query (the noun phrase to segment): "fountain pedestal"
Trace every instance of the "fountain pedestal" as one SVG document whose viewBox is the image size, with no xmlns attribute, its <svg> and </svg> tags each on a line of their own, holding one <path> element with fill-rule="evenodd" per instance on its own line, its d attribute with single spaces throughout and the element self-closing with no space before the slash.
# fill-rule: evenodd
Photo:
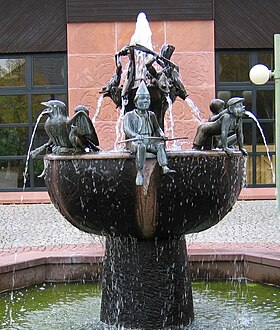
<svg viewBox="0 0 280 330">
<path fill-rule="evenodd" d="M 106 257 L 104 263 L 104 271 L 102 297 L 101 320 L 107 324 L 124 326 L 126 328 L 157 329 L 162 329 L 169 326 L 178 326 L 187 325 L 193 318 L 193 306 L 191 284 L 188 275 L 188 271 L 186 253 L 186 243 L 184 238 L 175 238 L 168 240 L 157 240 L 141 241 L 132 238 L 108 237 L 106 244 Z"/>
</svg>

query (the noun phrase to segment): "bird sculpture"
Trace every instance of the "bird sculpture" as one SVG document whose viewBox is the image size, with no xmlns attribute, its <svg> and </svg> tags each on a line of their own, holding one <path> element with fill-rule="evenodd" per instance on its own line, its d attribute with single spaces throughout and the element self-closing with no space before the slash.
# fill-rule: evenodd
<svg viewBox="0 0 280 330">
<path fill-rule="evenodd" d="M 64 102 L 57 100 L 52 100 L 45 102 L 40 103 L 48 108 L 45 113 L 50 117 L 46 121 L 44 127 L 46 132 L 50 139 L 53 154 L 54 153 L 61 153 L 66 147 L 66 150 L 73 147 L 69 139 L 69 118 L 67 114 L 66 104 Z"/>
<path fill-rule="evenodd" d="M 78 105 L 74 111 L 75 113 L 73 117 L 70 121 L 71 123 L 71 127 L 69 135 L 69 139 L 74 147 L 83 151 L 88 151 L 86 150 L 95 151 L 99 151 L 99 140 L 92 122 L 89 117 L 89 112 L 88 108 L 84 105 Z"/>
<path fill-rule="evenodd" d="M 31 152 L 32 159 L 34 158 L 39 154 L 49 148 L 51 148 L 52 153 L 57 154 L 70 153 L 99 151 L 98 145 L 100 144 L 94 127 L 90 119 L 87 107 L 81 106 L 76 107 L 74 116 L 70 119 L 67 114 L 66 104 L 59 100 L 48 100 L 50 101 L 40 103 L 47 107 L 42 113 L 49 115 L 44 126 L 46 132 L 49 137 L 49 141 Z"/>
</svg>

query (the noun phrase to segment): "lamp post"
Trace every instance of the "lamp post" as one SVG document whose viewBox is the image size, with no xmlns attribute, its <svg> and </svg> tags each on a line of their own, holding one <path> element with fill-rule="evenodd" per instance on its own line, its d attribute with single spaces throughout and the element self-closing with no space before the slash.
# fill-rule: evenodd
<svg viewBox="0 0 280 330">
<path fill-rule="evenodd" d="M 275 141 L 276 163 L 275 171 L 276 177 L 276 190 L 277 210 L 280 215 L 280 34 L 274 34 L 274 71 L 269 70 L 266 66 L 259 64 L 251 68 L 249 75 L 252 82 L 257 85 L 265 84 L 269 79 L 273 78 L 275 82 Z"/>
</svg>

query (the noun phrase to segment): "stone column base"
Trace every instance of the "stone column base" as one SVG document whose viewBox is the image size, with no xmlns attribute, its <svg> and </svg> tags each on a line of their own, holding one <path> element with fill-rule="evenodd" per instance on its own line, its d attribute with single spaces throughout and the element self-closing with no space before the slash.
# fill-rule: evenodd
<svg viewBox="0 0 280 330">
<path fill-rule="evenodd" d="M 184 326 L 190 323 L 193 318 L 193 305 L 191 285 L 188 275 L 185 238 L 165 240 L 147 240 L 141 241 L 130 238 L 108 237 L 106 243 L 106 256 L 104 264 L 102 300 L 101 311 L 101 321 L 110 325 L 122 326 L 126 328 L 157 329 L 161 329 L 172 326 L 175 327 Z"/>
</svg>

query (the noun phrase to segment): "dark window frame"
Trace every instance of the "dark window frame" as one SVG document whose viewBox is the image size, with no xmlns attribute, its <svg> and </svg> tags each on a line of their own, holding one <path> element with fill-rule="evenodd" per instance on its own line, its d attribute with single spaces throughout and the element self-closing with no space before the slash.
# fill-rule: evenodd
<svg viewBox="0 0 280 330">
<path fill-rule="evenodd" d="M 216 91 L 216 96 L 219 91 L 252 91 L 252 109 L 246 109 L 251 110 L 256 115 L 256 106 L 257 90 L 269 90 L 274 92 L 274 81 L 272 80 L 263 85 L 254 85 L 248 78 L 248 82 L 219 82 L 219 58 L 220 54 L 236 54 L 249 53 L 249 69 L 258 63 L 258 54 L 267 53 L 271 53 L 273 57 L 273 49 L 248 49 L 240 50 L 220 49 L 216 50 L 215 57 L 216 71 L 215 69 Z M 253 124 L 251 119 L 243 119 L 243 123 L 252 123 L 252 151 L 248 152 L 250 157 L 252 158 L 252 183 L 245 184 L 248 187 L 256 188 L 261 187 L 275 187 L 275 184 L 263 184 L 257 183 L 257 165 L 256 161 L 258 156 L 262 155 L 266 155 L 266 152 L 257 151 L 257 132 L 258 128 L 254 122 Z M 275 128 L 275 115 L 273 119 L 266 119 L 258 118 L 261 125 L 265 123 L 273 123 Z M 276 155 L 276 152 L 270 150 L 270 154 L 271 158 Z M 272 70 L 274 68 L 269 68 Z"/>
<path fill-rule="evenodd" d="M 55 53 L 34 53 L 30 54 L 26 53 L 22 54 L 0 54 L 0 59 L 8 59 L 25 58 L 25 86 L 0 86 L 0 96 L 13 95 L 27 95 L 28 101 L 28 123 L 0 123 L 0 128 L 28 127 L 28 140 L 29 145 L 35 124 L 32 117 L 32 97 L 35 95 L 56 95 L 61 94 L 66 95 L 66 100 L 68 97 L 67 74 L 67 54 L 64 52 L 57 52 Z M 60 57 L 63 56 L 64 60 L 65 75 L 64 78 L 64 85 L 33 85 L 33 75 L 34 75 L 32 62 L 34 57 L 48 57 L 53 58 Z M 46 191 L 45 185 L 39 187 L 35 186 L 34 167 L 34 161 L 43 158 L 43 156 L 39 156 L 34 160 L 30 156 L 28 167 L 29 179 L 30 181 L 29 186 L 24 188 L 24 191 Z M 26 163 L 27 155 L 14 155 L 10 156 L 0 155 L 0 161 L 18 160 Z M 22 186 L 17 188 L 0 188 L 0 192 L 4 192 L 23 191 Z M 42 126 L 45 124 L 40 124 L 37 126 Z"/>
</svg>

